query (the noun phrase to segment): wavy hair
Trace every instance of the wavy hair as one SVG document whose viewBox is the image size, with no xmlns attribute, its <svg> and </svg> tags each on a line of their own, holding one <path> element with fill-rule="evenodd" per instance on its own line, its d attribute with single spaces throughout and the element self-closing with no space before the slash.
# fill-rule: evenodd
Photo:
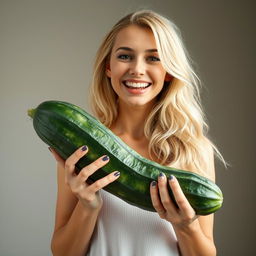
<svg viewBox="0 0 256 256">
<path fill-rule="evenodd" d="M 90 99 L 93 112 L 105 126 L 110 127 L 116 119 L 118 114 L 117 103 L 117 96 L 112 88 L 110 80 L 106 75 L 106 66 L 109 60 L 116 36 L 120 30 L 132 24 L 143 27 L 150 28 L 153 33 L 161 62 L 164 68 L 173 78 L 169 85 L 163 88 L 154 107 L 145 124 L 144 133 L 149 141 L 149 152 L 150 156 L 157 156 L 159 164 L 168 165 L 178 165 L 196 172 L 206 175 L 205 169 L 207 169 L 209 157 L 209 150 L 214 150 L 216 155 L 224 164 L 226 163 L 214 144 L 207 137 L 208 128 L 200 101 L 200 81 L 192 67 L 191 60 L 183 44 L 179 30 L 173 22 L 166 18 L 152 11 L 146 10 L 142 10 L 127 15 L 114 25 L 112 29 L 105 37 L 97 52 L 90 91 Z"/>
</svg>

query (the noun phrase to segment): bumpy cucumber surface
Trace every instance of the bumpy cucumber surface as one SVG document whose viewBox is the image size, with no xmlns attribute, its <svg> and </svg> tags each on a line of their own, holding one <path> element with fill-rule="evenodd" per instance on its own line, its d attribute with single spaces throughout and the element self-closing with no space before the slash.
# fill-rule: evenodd
<svg viewBox="0 0 256 256">
<path fill-rule="evenodd" d="M 116 170 L 121 171 L 121 176 L 113 183 L 108 185 L 105 190 L 133 205 L 149 211 L 155 211 L 152 205 L 150 194 L 150 182 L 157 179 L 158 175 L 162 172 L 168 177 L 173 174 L 178 180 L 184 193 L 192 206 L 198 215 L 207 215 L 216 211 L 222 206 L 223 198 L 222 192 L 218 186 L 207 178 L 191 172 L 163 166 L 144 158 L 128 146 L 119 138 L 95 118 L 77 106 L 66 102 L 56 101 L 45 101 L 36 108 L 28 110 L 28 114 L 33 118 L 33 125 L 36 132 L 43 141 L 53 148 L 65 159 L 71 155 L 79 146 L 86 145 L 89 147 L 89 152 L 77 164 L 78 171 L 101 156 L 107 154 L 110 158 L 110 162 L 105 166 L 90 176 L 90 181 L 93 182 Z M 174 201 L 171 190 L 169 190 L 170 195 Z"/>
</svg>

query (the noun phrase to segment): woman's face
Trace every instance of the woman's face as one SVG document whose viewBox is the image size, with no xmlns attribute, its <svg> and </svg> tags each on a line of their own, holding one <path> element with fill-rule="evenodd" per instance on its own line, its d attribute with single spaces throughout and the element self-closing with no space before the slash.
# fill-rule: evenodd
<svg viewBox="0 0 256 256">
<path fill-rule="evenodd" d="M 111 54 L 110 61 L 107 67 L 106 75 L 111 79 L 112 87 L 118 96 L 119 100 L 127 105 L 134 106 L 142 106 L 146 104 L 151 104 L 162 89 L 166 80 L 166 72 L 161 64 L 157 50 L 156 43 L 152 31 L 147 28 L 143 28 L 135 25 L 131 25 L 121 30 L 118 34 L 117 34 Z"/>
</svg>

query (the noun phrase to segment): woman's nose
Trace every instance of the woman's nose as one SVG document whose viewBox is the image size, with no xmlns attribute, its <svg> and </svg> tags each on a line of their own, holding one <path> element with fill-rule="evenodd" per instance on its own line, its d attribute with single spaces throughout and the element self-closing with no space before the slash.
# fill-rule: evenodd
<svg viewBox="0 0 256 256">
<path fill-rule="evenodd" d="M 132 62 L 129 70 L 129 74 L 135 76 L 140 76 L 145 74 L 146 70 L 146 66 L 143 60 L 141 59 L 137 59 Z"/>
</svg>

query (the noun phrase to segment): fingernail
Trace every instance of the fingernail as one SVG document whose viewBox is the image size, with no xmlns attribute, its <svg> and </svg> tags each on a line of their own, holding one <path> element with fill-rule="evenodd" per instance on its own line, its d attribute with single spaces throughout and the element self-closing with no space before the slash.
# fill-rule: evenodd
<svg viewBox="0 0 256 256">
<path fill-rule="evenodd" d="M 52 153 L 51 147 L 48 147 L 49 151 Z"/>
<path fill-rule="evenodd" d="M 169 178 L 169 180 L 173 180 L 174 176 L 172 175 L 170 175 Z"/>
<path fill-rule="evenodd" d="M 156 186 L 157 182 L 155 180 L 151 182 L 151 186 L 154 187 Z"/>
<path fill-rule="evenodd" d="M 160 178 L 164 177 L 164 173 L 161 172 L 159 175 Z"/>
<path fill-rule="evenodd" d="M 87 150 L 87 146 L 85 144 L 81 149 L 82 151 L 86 151 Z"/>
<path fill-rule="evenodd" d="M 109 159 L 109 157 L 107 156 L 105 156 L 101 159 L 104 161 L 110 160 Z"/>
<path fill-rule="evenodd" d="M 120 177 L 120 172 L 118 171 L 117 170 L 114 174 L 114 176 L 118 177 L 119 175 Z"/>
</svg>

